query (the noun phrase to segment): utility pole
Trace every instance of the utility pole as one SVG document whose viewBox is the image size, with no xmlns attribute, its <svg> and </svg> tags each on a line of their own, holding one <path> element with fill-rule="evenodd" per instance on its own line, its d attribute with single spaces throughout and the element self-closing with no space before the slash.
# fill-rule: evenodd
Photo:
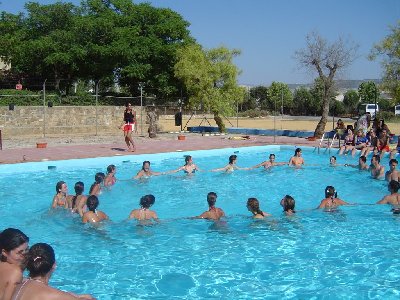
<svg viewBox="0 0 400 300">
<path fill-rule="evenodd" d="M 140 96 L 141 108 L 140 110 L 141 114 L 140 118 L 141 124 L 141 134 L 143 137 L 143 91 L 144 83 L 140 82 L 139 81 Z"/>
</svg>

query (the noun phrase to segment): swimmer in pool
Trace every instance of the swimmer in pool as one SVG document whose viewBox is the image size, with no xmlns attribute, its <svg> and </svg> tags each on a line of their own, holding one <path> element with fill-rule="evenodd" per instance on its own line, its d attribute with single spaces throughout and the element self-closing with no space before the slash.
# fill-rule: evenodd
<svg viewBox="0 0 400 300">
<path fill-rule="evenodd" d="M 247 202 L 247 208 L 253 215 L 252 217 L 255 219 L 262 219 L 266 217 L 271 216 L 270 214 L 262 211 L 261 210 L 259 206 L 259 201 L 255 198 L 249 198 Z"/>
<path fill-rule="evenodd" d="M 68 207 L 72 212 L 77 213 L 82 217 L 84 212 L 86 211 L 86 204 L 87 198 L 84 194 L 83 196 L 84 187 L 84 183 L 79 181 L 80 182 L 76 182 L 74 188 L 75 192 L 75 196 L 68 196 L 67 200 L 68 206 Z"/>
<path fill-rule="evenodd" d="M 176 173 L 180 171 L 184 171 L 185 174 L 190 175 L 194 174 L 197 171 L 201 171 L 193 162 L 192 156 L 187 155 L 185 158 L 185 165 L 175 170 L 164 172 L 162 173 L 165 174 Z"/>
<path fill-rule="evenodd" d="M 297 148 L 295 151 L 294 156 L 290 159 L 288 164 L 291 166 L 300 167 L 303 165 L 304 165 L 304 160 L 302 156 L 302 152 L 301 148 Z"/>
<path fill-rule="evenodd" d="M 338 207 L 339 206 L 344 205 L 348 205 L 350 204 L 338 198 L 337 197 L 337 192 L 336 192 L 334 187 L 332 186 L 327 186 L 325 189 L 325 197 L 317 208 L 318 209 L 324 208 L 325 209 L 333 209 Z"/>
<path fill-rule="evenodd" d="M 263 167 L 266 169 L 268 169 L 274 166 L 286 165 L 289 163 L 283 162 L 276 162 L 275 159 L 275 154 L 271 153 L 269 156 L 269 160 L 261 163 L 252 167 L 252 169 L 256 168 Z"/>
<path fill-rule="evenodd" d="M 400 187 L 400 183 L 399 182 L 395 180 L 391 180 L 388 184 L 388 190 L 391 194 L 384 196 L 385 197 L 376 203 L 379 204 L 388 204 L 392 205 L 392 211 L 400 213 L 400 195 L 398 191 Z"/>
<path fill-rule="evenodd" d="M 385 177 L 386 181 L 390 182 L 392 180 L 399 181 L 400 179 L 400 174 L 397 170 L 398 161 L 395 159 L 390 159 L 389 164 L 390 170 L 386 172 Z"/>
<path fill-rule="evenodd" d="M 60 207 L 67 208 L 67 197 L 68 189 L 67 184 L 63 181 L 58 181 L 56 185 L 56 194 L 53 198 L 51 208 L 55 208 Z"/>
<path fill-rule="evenodd" d="M 236 165 L 237 159 L 237 155 L 231 155 L 229 158 L 229 162 L 225 167 L 216 169 L 213 169 L 210 171 L 214 172 L 223 171 L 228 172 L 226 173 L 232 172 L 235 170 L 249 170 L 252 168 L 243 168 L 239 167 Z"/>
<path fill-rule="evenodd" d="M 116 172 L 116 166 L 114 165 L 109 165 L 107 168 L 107 174 L 104 179 L 104 186 L 108 187 L 114 185 L 116 183 L 117 179 L 115 176 Z"/>
<path fill-rule="evenodd" d="M 283 208 L 284 213 L 286 216 L 293 215 L 295 212 L 296 214 L 295 207 L 295 202 L 294 198 L 289 195 L 286 195 L 280 202 L 280 203 Z"/>
<path fill-rule="evenodd" d="M 367 161 L 366 157 L 362 155 L 362 156 L 359 157 L 358 161 L 359 161 L 358 165 L 350 164 L 344 164 L 345 167 L 350 167 L 357 168 L 361 171 L 362 170 L 366 170 L 368 171 L 370 167 L 366 162 Z"/>
<path fill-rule="evenodd" d="M 87 203 L 86 203 L 88 210 L 88 211 L 83 214 L 82 221 L 84 223 L 89 223 L 87 222 L 94 223 L 98 223 L 104 220 L 108 220 L 109 218 L 104 212 L 97 210 L 99 203 L 98 197 L 94 195 L 90 195 L 87 199 Z"/>
<path fill-rule="evenodd" d="M 373 155 L 371 161 L 371 166 L 370 168 L 371 172 L 371 176 L 375 179 L 379 179 L 384 176 L 384 166 L 380 165 L 380 157 L 377 153 L 376 155 Z"/>
<path fill-rule="evenodd" d="M 148 178 L 148 177 L 161 175 L 163 174 L 159 172 L 155 172 L 150 169 L 150 161 L 144 161 L 142 165 L 142 169 L 140 170 L 134 178 L 134 179 L 138 179 L 143 177 L 144 178 Z"/>
<path fill-rule="evenodd" d="M 135 219 L 139 221 L 149 221 L 151 220 L 158 221 L 158 217 L 155 211 L 150 210 L 150 208 L 155 202 L 155 198 L 153 195 L 149 194 L 149 195 L 142 196 L 140 200 L 140 204 L 141 208 L 139 209 L 132 210 L 129 216 L 129 219 Z"/>
<path fill-rule="evenodd" d="M 105 174 L 101 172 L 97 172 L 95 176 L 95 181 L 91 186 L 89 191 L 89 195 L 93 195 L 98 196 L 101 192 L 101 183 L 103 183 L 104 182 Z"/>
<path fill-rule="evenodd" d="M 203 212 L 202 214 L 195 218 L 207 219 L 212 220 L 218 220 L 223 217 L 225 216 L 225 215 L 224 211 L 220 208 L 215 207 L 215 205 L 217 198 L 217 194 L 214 192 L 209 192 L 207 195 L 207 200 L 209 207 L 208 211 Z"/>
</svg>

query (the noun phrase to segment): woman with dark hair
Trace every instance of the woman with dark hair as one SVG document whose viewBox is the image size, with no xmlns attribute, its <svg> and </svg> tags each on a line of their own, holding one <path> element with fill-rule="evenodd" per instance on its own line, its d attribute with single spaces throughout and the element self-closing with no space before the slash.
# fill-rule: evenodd
<svg viewBox="0 0 400 300">
<path fill-rule="evenodd" d="M 185 165 L 175 170 L 164 172 L 164 174 L 174 173 L 178 172 L 182 170 L 185 174 L 189 175 L 193 174 L 197 171 L 200 171 L 196 164 L 194 164 L 192 156 L 188 155 L 186 156 L 185 157 Z"/>
<path fill-rule="evenodd" d="M 293 215 L 295 212 L 296 214 L 295 207 L 295 202 L 294 198 L 289 195 L 286 195 L 281 201 L 280 203 L 283 208 L 285 215 Z"/>
<path fill-rule="evenodd" d="M 101 183 L 104 181 L 105 175 L 103 172 L 97 172 L 95 176 L 95 181 L 91 186 L 89 191 L 89 195 L 93 195 L 98 196 L 101 192 Z"/>
<path fill-rule="evenodd" d="M 111 186 L 115 184 L 117 180 L 116 176 L 115 178 L 116 170 L 116 166 L 114 165 L 109 165 L 107 168 L 107 174 L 104 179 L 104 186 Z"/>
<path fill-rule="evenodd" d="M 135 113 L 132 109 L 131 103 L 126 103 L 126 107 L 124 113 L 124 120 L 123 118 L 124 123 L 119 127 L 124 131 L 124 136 L 126 144 L 128 148 L 128 152 L 129 151 L 135 152 L 135 147 L 132 136 L 132 133 L 135 129 L 136 121 L 136 117 Z"/>
<path fill-rule="evenodd" d="M 86 299 L 95 299 L 89 295 L 76 295 L 72 293 L 62 291 L 49 286 L 49 280 L 56 267 L 55 255 L 53 249 L 50 245 L 43 243 L 34 244 L 29 251 L 27 258 L 27 268 L 29 272 L 29 277 L 21 283 L 17 285 L 13 295 L 12 300 L 46 300 L 55 299 L 59 300 Z"/>
<path fill-rule="evenodd" d="M 97 210 L 99 203 L 98 197 L 94 195 L 90 195 L 87 199 L 87 203 L 86 203 L 88 210 L 88 211 L 83 214 L 82 221 L 84 223 L 88 223 L 88 222 L 92 223 L 96 223 L 100 222 L 104 220 L 108 220 L 109 219 L 107 215 L 104 212 Z"/>
<path fill-rule="evenodd" d="M 323 199 L 318 207 L 318 209 L 322 208 L 327 209 L 333 209 L 338 207 L 339 206 L 344 205 L 348 205 L 350 204 L 338 198 L 337 197 L 337 193 L 334 187 L 332 186 L 327 186 L 325 189 L 325 198 Z"/>
<path fill-rule="evenodd" d="M 303 165 L 304 165 L 304 160 L 302 156 L 302 152 L 301 148 L 296 148 L 295 151 L 294 156 L 290 158 L 289 163 L 287 163 L 291 166 L 300 167 Z"/>
<path fill-rule="evenodd" d="M 0 233 L 0 300 L 10 300 L 17 284 L 22 283 L 25 255 L 28 250 L 28 246 L 29 238 L 20 230 L 12 228 L 8 228 Z"/>
<path fill-rule="evenodd" d="M 259 206 L 259 201 L 255 198 L 249 198 L 246 205 L 248 210 L 253 214 L 253 218 L 258 219 L 262 219 L 271 215 L 265 212 L 261 211 L 261 210 Z"/>
<path fill-rule="evenodd" d="M 87 196 L 83 195 L 84 187 L 84 183 L 80 181 L 75 183 L 74 189 L 76 194 L 73 196 L 69 196 L 67 199 L 68 207 L 72 212 L 77 213 L 82 217 L 83 216 L 84 208 L 86 204 Z"/>
<path fill-rule="evenodd" d="M 227 165 L 225 167 L 211 170 L 213 172 L 223 171 L 228 172 L 232 172 L 235 170 L 248 170 L 252 168 L 243 168 L 239 167 L 236 165 L 237 159 L 237 155 L 232 155 L 230 156 L 229 157 L 229 161 Z"/>
<path fill-rule="evenodd" d="M 155 202 L 155 198 L 153 195 L 149 194 L 149 195 L 142 196 L 140 200 L 140 204 L 141 208 L 139 209 L 132 210 L 129 216 L 129 219 L 135 219 L 139 221 L 147 221 L 151 220 L 158 221 L 158 217 L 155 211 L 150 210 L 150 208 Z"/>
<path fill-rule="evenodd" d="M 212 220 L 218 220 L 223 217 L 225 216 L 225 215 L 224 211 L 220 208 L 215 207 L 215 205 L 217 198 L 217 194 L 214 192 L 209 192 L 207 195 L 207 200 L 209 207 L 208 211 L 203 212 L 202 214 L 195 218 L 207 219 Z"/>
<path fill-rule="evenodd" d="M 68 188 L 65 182 L 63 181 L 59 181 L 56 185 L 56 194 L 53 198 L 52 204 L 51 207 L 52 208 L 62 207 L 67 208 L 67 198 Z"/>
<path fill-rule="evenodd" d="M 148 178 L 148 177 L 161 175 L 163 173 L 157 172 L 155 172 L 150 169 L 150 165 L 151 165 L 150 161 L 144 161 L 142 165 L 142 168 L 137 174 L 134 178 L 134 179 L 138 179 L 143 177 Z"/>
</svg>

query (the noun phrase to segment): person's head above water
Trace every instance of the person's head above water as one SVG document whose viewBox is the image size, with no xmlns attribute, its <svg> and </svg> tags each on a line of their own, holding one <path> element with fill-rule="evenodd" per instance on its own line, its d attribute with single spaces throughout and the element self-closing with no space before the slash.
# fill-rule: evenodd
<svg viewBox="0 0 400 300">
<path fill-rule="evenodd" d="M 271 153 L 269 156 L 269 159 L 270 161 L 275 160 L 275 154 Z"/>
<path fill-rule="evenodd" d="M 116 167 L 115 165 L 109 165 L 107 168 L 107 173 L 109 174 L 115 171 Z"/>
<path fill-rule="evenodd" d="M 6 262 L 11 253 L 11 251 L 16 249 L 22 245 L 29 242 L 29 238 L 21 231 L 18 229 L 10 228 L 8 228 L 0 232 L 0 261 L 5 262 Z M 17 252 L 16 254 L 20 256 L 20 255 L 25 254 L 25 249 L 20 249 L 24 252 L 21 254 Z M 21 257 L 21 261 L 23 260 Z"/>
<path fill-rule="evenodd" d="M 190 163 L 192 160 L 192 156 L 188 155 L 186 156 L 185 157 L 185 163 L 186 165 Z"/>
<path fill-rule="evenodd" d="M 217 194 L 214 192 L 209 192 L 207 195 L 207 201 L 209 206 L 211 207 L 215 205 L 217 198 Z"/>
<path fill-rule="evenodd" d="M 83 193 L 84 189 L 84 183 L 80 181 L 78 181 L 77 183 L 76 181 L 74 188 L 75 192 L 77 195 L 81 195 Z"/>
<path fill-rule="evenodd" d="M 295 206 L 295 202 L 294 198 L 289 195 L 286 195 L 282 200 L 282 204 L 284 211 L 290 211 L 288 210 L 294 211 Z"/>
<path fill-rule="evenodd" d="M 56 188 L 56 193 L 60 193 L 62 191 L 63 185 L 67 184 L 63 181 L 59 181 L 58 183 L 57 181 Z"/>
<path fill-rule="evenodd" d="M 237 155 L 230 155 L 229 158 L 229 164 L 233 164 L 233 162 L 237 160 Z"/>
<path fill-rule="evenodd" d="M 296 156 L 301 154 L 302 151 L 301 148 L 296 148 L 294 155 Z"/>
<path fill-rule="evenodd" d="M 337 197 L 337 193 L 334 187 L 332 186 L 327 186 L 325 189 L 325 196 L 326 198 L 333 197 Z"/>
<path fill-rule="evenodd" d="M 388 190 L 391 192 L 397 193 L 400 187 L 400 183 L 399 182 L 395 180 L 391 180 L 388 184 Z"/>
<path fill-rule="evenodd" d="M 252 212 L 254 215 L 258 214 L 262 214 L 260 215 L 264 216 L 264 214 L 260 209 L 259 205 L 259 201 L 255 198 L 248 198 L 247 205 L 248 210 Z"/>
<path fill-rule="evenodd" d="M 55 254 L 53 248 L 49 245 L 45 243 L 37 243 L 32 246 L 29 251 L 27 259 L 27 268 L 29 272 L 29 277 L 33 278 L 36 277 L 43 277 L 47 275 L 55 266 Z"/>
<path fill-rule="evenodd" d="M 147 209 L 151 207 L 155 202 L 155 198 L 154 195 L 150 194 L 148 195 L 142 196 L 140 200 L 140 206 L 143 208 Z"/>
<path fill-rule="evenodd" d="M 150 161 L 144 161 L 142 165 L 142 170 L 144 171 L 148 171 L 150 168 L 150 163 L 151 165 Z"/>
<path fill-rule="evenodd" d="M 95 182 L 98 184 L 102 183 L 105 177 L 105 174 L 103 172 L 99 172 L 95 174 Z"/>
<path fill-rule="evenodd" d="M 336 157 L 335 156 L 331 156 L 330 159 L 330 164 L 336 164 Z"/>
<path fill-rule="evenodd" d="M 86 203 L 87 203 L 88 210 L 94 212 L 95 212 L 96 208 L 98 207 L 99 203 L 98 197 L 94 195 L 90 195 L 87 199 Z"/>
</svg>

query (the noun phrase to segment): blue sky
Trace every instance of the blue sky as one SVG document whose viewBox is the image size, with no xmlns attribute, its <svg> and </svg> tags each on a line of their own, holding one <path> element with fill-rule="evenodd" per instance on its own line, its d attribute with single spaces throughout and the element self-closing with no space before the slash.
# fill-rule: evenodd
<svg viewBox="0 0 400 300">
<path fill-rule="evenodd" d="M 317 31 L 329 41 L 334 41 L 340 36 L 354 40 L 359 46 L 359 57 L 339 78 L 344 79 L 362 79 L 381 78 L 382 70 L 379 61 L 374 62 L 368 61 L 367 57 L 373 46 L 390 33 L 389 26 L 394 26 L 400 19 L 400 0 L 252 0 L 154 0 L 148 1 L 157 7 L 168 7 L 182 15 L 184 19 L 191 23 L 189 28 L 194 38 L 206 48 L 224 46 L 233 49 L 240 49 L 243 53 L 234 61 L 242 71 L 238 83 L 253 85 L 268 85 L 273 81 L 279 81 L 289 83 L 311 83 L 316 75 L 299 68 L 293 56 L 295 51 L 305 47 L 305 36 L 312 31 Z M 23 12 L 24 0 L 1 0 L 0 8 L 11 13 Z M 45 4 L 56 2 L 48 0 L 34 1 Z M 69 1 L 78 5 L 80 0 Z"/>
</svg>

